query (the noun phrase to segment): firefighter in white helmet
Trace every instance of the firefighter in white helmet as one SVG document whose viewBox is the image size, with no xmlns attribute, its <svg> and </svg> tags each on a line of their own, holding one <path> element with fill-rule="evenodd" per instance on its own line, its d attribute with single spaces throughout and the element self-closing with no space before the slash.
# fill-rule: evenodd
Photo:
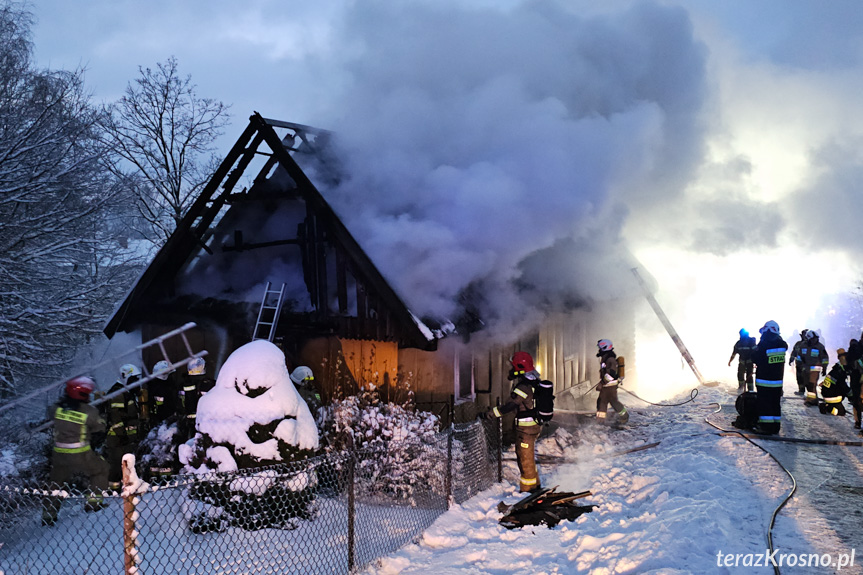
<svg viewBox="0 0 863 575">
<path fill-rule="evenodd" d="M 767 434 L 774 434 L 780 432 L 781 422 L 781 399 L 786 357 L 788 346 L 781 336 L 778 324 L 774 320 L 769 320 L 760 329 L 761 337 L 752 356 L 756 367 L 756 385 L 758 412 L 758 422 L 753 429 L 756 433 Z"/>
<path fill-rule="evenodd" d="M 600 381 L 597 386 L 599 393 L 597 400 L 597 410 L 596 415 L 598 423 L 604 423 L 607 419 L 607 410 L 609 403 L 617 414 L 619 424 L 626 424 L 630 418 L 626 407 L 618 400 L 619 368 L 618 360 L 611 341 L 607 339 L 600 339 L 597 343 L 597 356 L 600 360 Z"/>
<path fill-rule="evenodd" d="M 108 426 L 105 453 L 109 466 L 109 488 L 119 490 L 122 477 L 122 456 L 127 453 L 135 453 L 140 440 L 139 433 L 139 412 L 134 390 L 128 391 L 123 391 L 139 380 L 141 375 L 141 370 L 135 364 L 124 364 L 120 369 L 120 377 L 108 391 L 108 395 L 118 393 L 109 399 L 105 405 L 105 415 Z"/>
<path fill-rule="evenodd" d="M 317 388 L 312 370 L 306 366 L 300 366 L 291 371 L 290 378 L 301 397 L 308 406 L 311 413 L 317 421 L 318 417 L 318 411 L 322 404 L 321 394 Z"/>
</svg>

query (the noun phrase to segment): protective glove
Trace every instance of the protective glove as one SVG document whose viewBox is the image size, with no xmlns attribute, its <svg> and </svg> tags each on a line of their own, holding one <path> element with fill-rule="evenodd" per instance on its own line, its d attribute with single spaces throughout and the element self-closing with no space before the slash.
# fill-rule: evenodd
<svg viewBox="0 0 863 575">
<path fill-rule="evenodd" d="M 489 414 L 487 410 L 483 412 L 479 412 L 476 417 L 480 420 L 486 420 L 489 418 Z"/>
<path fill-rule="evenodd" d="M 729 359 L 728 366 L 731 366 L 732 361 L 730 360 Z"/>
</svg>

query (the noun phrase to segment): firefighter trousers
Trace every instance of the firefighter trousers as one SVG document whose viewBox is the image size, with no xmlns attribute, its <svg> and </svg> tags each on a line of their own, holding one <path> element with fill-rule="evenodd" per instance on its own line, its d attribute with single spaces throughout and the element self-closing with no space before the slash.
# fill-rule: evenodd
<svg viewBox="0 0 863 575">
<path fill-rule="evenodd" d="M 758 413 L 759 414 L 758 425 L 763 431 L 770 433 L 778 433 L 781 425 L 781 405 L 782 389 L 781 384 L 774 386 L 770 386 L 756 385 Z"/>
<path fill-rule="evenodd" d="M 817 387 L 818 381 L 822 372 L 822 366 L 812 366 L 808 368 L 807 375 L 806 388 L 804 401 L 806 405 L 814 406 L 818 406 Z"/>
<path fill-rule="evenodd" d="M 102 501 L 102 492 L 108 488 L 108 464 L 104 459 L 90 449 L 80 453 L 53 453 L 50 480 L 54 486 L 59 487 L 69 482 L 74 476 L 82 475 L 88 479 L 88 487 L 91 491 L 88 502 Z M 42 501 L 42 520 L 44 524 L 52 524 L 56 521 L 61 505 L 62 499 L 58 497 L 45 497 Z"/>
<path fill-rule="evenodd" d="M 739 360 L 737 374 L 738 383 L 740 387 L 746 386 L 746 391 L 754 391 L 753 369 L 754 365 L 753 360 Z"/>
<path fill-rule="evenodd" d="M 601 423 L 605 421 L 607 413 L 609 403 L 622 420 L 627 412 L 625 406 L 618 400 L 618 384 L 612 385 L 602 385 L 599 391 L 599 395 L 597 399 L 597 421 Z"/>
<path fill-rule="evenodd" d="M 801 394 L 805 393 L 807 387 L 808 379 L 808 368 L 800 362 L 795 363 L 796 376 L 796 380 L 798 388 L 798 392 Z"/>
<path fill-rule="evenodd" d="M 519 483 L 521 492 L 528 492 L 541 486 L 538 475 L 535 458 L 535 443 L 541 431 L 542 426 L 535 422 L 532 423 L 520 424 L 517 420 L 516 425 L 516 443 L 515 448 L 518 467 L 520 475 Z"/>
</svg>

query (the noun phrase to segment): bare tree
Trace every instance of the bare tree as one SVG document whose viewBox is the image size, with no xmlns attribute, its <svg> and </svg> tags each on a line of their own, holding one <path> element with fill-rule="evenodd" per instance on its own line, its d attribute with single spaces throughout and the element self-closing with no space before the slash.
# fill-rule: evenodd
<svg viewBox="0 0 863 575">
<path fill-rule="evenodd" d="M 16 392 L 21 382 L 39 384 L 38 378 L 53 378 L 64 369 L 64 364 L 90 335 L 97 334 L 118 296 L 127 288 L 136 265 L 112 238 L 104 222 L 114 210 L 119 185 L 99 161 L 104 154 L 102 139 L 98 137 L 99 113 L 90 103 L 88 94 L 84 91 L 81 70 L 70 72 L 34 71 L 31 60 L 31 14 L 19 5 L 8 0 L 0 2 L 0 396 Z"/>
<path fill-rule="evenodd" d="M 138 232 L 158 247 L 168 238 L 212 174 L 216 161 L 213 142 L 222 134 L 221 129 L 229 122 L 228 107 L 218 100 L 198 97 L 190 76 L 180 77 L 176 58 L 171 57 L 153 69 L 139 67 L 140 77 L 127 85 L 125 95 L 109 109 L 104 126 L 115 161 L 113 165 L 115 173 L 122 177 L 133 194 L 140 214 L 147 226 Z"/>
</svg>

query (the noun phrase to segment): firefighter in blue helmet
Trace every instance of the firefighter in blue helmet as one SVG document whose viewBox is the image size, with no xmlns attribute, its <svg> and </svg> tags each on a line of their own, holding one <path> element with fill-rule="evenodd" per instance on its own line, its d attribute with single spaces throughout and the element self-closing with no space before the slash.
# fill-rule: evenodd
<svg viewBox="0 0 863 575">
<path fill-rule="evenodd" d="M 534 386 L 541 378 L 534 366 L 532 357 L 528 352 L 520 351 L 514 354 L 510 360 L 512 368 L 509 372 L 508 379 L 514 382 L 510 398 L 504 405 L 479 414 L 480 419 L 501 417 L 505 413 L 515 411 L 516 444 L 515 448 L 517 462 L 520 474 L 520 492 L 530 492 L 541 488 L 535 460 L 535 444 L 542 427 L 537 421 L 534 400 Z"/>
<path fill-rule="evenodd" d="M 754 391 L 753 372 L 754 365 L 752 359 L 752 354 L 756 347 L 756 342 L 755 338 L 750 336 L 747 330 L 741 329 L 739 332 L 739 339 L 734 345 L 728 364 L 730 366 L 735 356 L 738 356 L 738 366 L 737 371 L 738 385 L 737 394 L 741 394 L 745 391 Z"/>
<path fill-rule="evenodd" d="M 755 380 L 759 418 L 753 432 L 764 434 L 774 434 L 779 432 L 781 425 L 781 404 L 782 390 L 786 356 L 788 345 L 781 337 L 779 325 L 771 320 L 766 322 L 760 330 L 761 337 L 753 354 L 753 358 L 756 368 Z"/>
</svg>

